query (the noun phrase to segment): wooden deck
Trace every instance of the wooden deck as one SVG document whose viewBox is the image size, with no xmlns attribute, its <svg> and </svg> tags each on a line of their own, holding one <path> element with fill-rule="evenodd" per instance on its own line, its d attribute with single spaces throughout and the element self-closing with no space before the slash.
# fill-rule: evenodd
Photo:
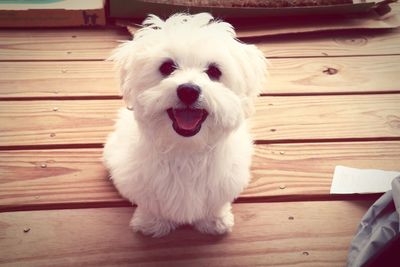
<svg viewBox="0 0 400 267">
<path fill-rule="evenodd" d="M 102 145 L 111 130 L 117 109 L 123 105 L 118 95 L 117 82 L 110 63 L 104 61 L 119 40 L 130 38 L 125 29 L 92 29 L 0 30 L 0 265 L 13 266 L 155 266 L 344 266 L 349 245 L 361 217 L 378 195 L 360 196 L 330 196 L 329 191 L 335 165 L 344 165 L 359 168 L 374 168 L 400 171 L 400 29 L 380 31 L 350 31 L 248 39 L 259 46 L 271 62 L 269 83 L 257 103 L 257 113 L 252 119 L 252 130 L 256 141 L 252 182 L 234 205 L 236 223 L 232 233 L 222 237 L 199 234 L 190 227 L 184 227 L 163 238 L 155 239 L 132 233 L 128 226 L 134 208 L 119 196 L 107 178 L 107 173 L 100 161 Z"/>
</svg>

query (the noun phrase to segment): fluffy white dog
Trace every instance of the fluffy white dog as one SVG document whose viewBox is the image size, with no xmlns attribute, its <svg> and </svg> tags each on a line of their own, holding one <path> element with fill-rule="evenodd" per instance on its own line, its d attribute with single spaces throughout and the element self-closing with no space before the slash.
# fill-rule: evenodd
<svg viewBox="0 0 400 267">
<path fill-rule="evenodd" d="M 164 21 L 155 16 L 149 16 L 143 23 L 143 28 L 136 33 L 133 40 L 126 42 L 116 49 L 111 58 L 116 62 L 119 71 L 123 98 L 131 109 L 121 108 L 115 130 L 109 137 L 104 149 L 104 161 L 111 174 L 111 178 L 121 195 L 138 205 L 130 224 L 134 230 L 157 237 L 165 235 L 181 224 L 193 224 L 195 228 L 204 233 L 221 234 L 231 231 L 234 221 L 231 211 L 231 204 L 249 182 L 252 151 L 252 142 L 246 121 L 253 111 L 253 101 L 262 88 L 266 77 L 266 61 L 263 55 L 255 46 L 242 43 L 235 38 L 235 32 L 230 24 L 215 20 L 208 12 L 195 15 L 177 14 Z"/>
</svg>

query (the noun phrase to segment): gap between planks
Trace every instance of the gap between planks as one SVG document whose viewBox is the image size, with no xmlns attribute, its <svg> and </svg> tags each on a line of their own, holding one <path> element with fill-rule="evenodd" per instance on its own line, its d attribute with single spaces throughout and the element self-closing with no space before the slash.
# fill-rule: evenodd
<svg viewBox="0 0 400 267">
<path fill-rule="evenodd" d="M 400 137 L 374 137 L 372 138 L 348 138 L 314 139 L 291 139 L 269 140 L 255 140 L 253 141 L 255 145 L 285 144 L 304 144 L 327 143 L 349 143 L 358 142 L 362 143 L 375 142 L 400 141 Z M 69 149 L 92 148 L 103 148 L 104 143 L 87 143 L 71 144 L 65 143 L 67 144 L 58 144 L 26 145 L 0 146 L 0 151 L 6 151 L 29 150 L 48 150 Z"/>
<path fill-rule="evenodd" d="M 305 55 L 281 56 L 274 56 L 264 55 L 268 59 L 318 59 L 325 58 L 329 59 L 340 58 L 356 58 L 383 57 L 387 57 L 400 56 L 400 51 L 399 53 L 373 54 L 358 54 L 356 53 L 348 55 L 317 55 L 303 56 Z M 77 59 L 60 58 L 60 59 L 54 58 L 56 59 L 8 59 L 10 60 L 4 59 L 0 59 L 0 63 L 37 63 L 44 62 L 42 63 L 69 62 L 100 62 L 107 61 L 106 55 L 105 57 L 82 59 L 77 58 Z M 112 48 L 109 53 L 111 54 Z"/>
<path fill-rule="evenodd" d="M 292 195 L 286 196 L 286 195 L 270 197 L 240 197 L 233 202 L 234 205 L 249 204 L 256 203 L 260 204 L 275 203 L 309 202 L 319 202 L 324 201 L 324 202 L 347 201 L 369 201 L 374 202 L 379 199 L 382 195 L 381 193 L 372 193 L 368 194 L 350 195 L 352 194 L 332 195 L 329 196 L 325 195 L 303 195 L 305 196 L 297 195 Z M 43 211 L 62 210 L 74 210 L 91 209 L 114 208 L 120 208 L 135 207 L 137 206 L 126 200 L 122 200 L 118 201 L 90 202 L 59 203 L 37 204 L 26 204 L 19 206 L 0 206 L 0 213 L 11 212 Z"/>
<path fill-rule="evenodd" d="M 77 100 L 118 100 L 118 99 L 122 100 L 122 96 L 116 95 L 82 95 L 78 96 L 43 96 L 21 97 L 4 97 L 0 96 L 0 102 L 3 101 L 47 101 L 45 100 L 54 101 Z M 372 91 L 360 92 L 356 91 L 344 92 L 335 92 L 297 93 L 261 93 L 258 97 L 292 97 L 315 96 L 323 96 L 360 95 L 379 95 L 396 94 L 400 94 L 400 88 L 399 90 L 383 91 Z"/>
</svg>

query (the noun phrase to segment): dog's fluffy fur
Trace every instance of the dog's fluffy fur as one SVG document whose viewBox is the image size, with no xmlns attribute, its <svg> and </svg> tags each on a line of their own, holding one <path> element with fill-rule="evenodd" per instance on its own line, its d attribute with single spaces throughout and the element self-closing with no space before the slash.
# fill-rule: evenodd
<svg viewBox="0 0 400 267">
<path fill-rule="evenodd" d="M 109 137 L 104 149 L 104 162 L 110 172 L 112 181 L 122 196 L 138 206 L 131 221 L 132 230 L 155 236 L 163 236 L 182 224 L 193 224 L 195 228 L 204 233 L 221 234 L 231 231 L 234 222 L 230 204 L 239 195 L 249 182 L 252 150 L 252 143 L 246 120 L 253 112 L 253 101 L 264 85 L 266 74 L 266 61 L 263 55 L 255 46 L 242 43 L 235 38 L 235 32 L 230 24 L 215 20 L 210 14 L 202 13 L 197 15 L 177 14 L 164 21 L 155 16 L 150 16 L 143 22 L 143 28 L 135 34 L 134 40 L 126 42 L 117 48 L 111 57 L 116 63 L 120 76 L 122 95 L 128 106 L 132 107 L 133 111 L 124 108 L 120 110 L 115 130 Z M 200 96 L 192 107 L 205 110 L 208 114 L 198 133 L 190 137 L 181 136 L 174 129 L 172 120 L 167 113 L 168 109 L 181 108 L 186 106 L 177 95 L 177 87 L 187 83 L 195 84 L 201 88 Z M 176 69 L 169 75 L 160 74 L 160 67 L 167 59 L 176 63 Z M 211 64 L 219 68 L 221 75 L 218 80 L 212 79 L 207 75 L 207 70 Z"/>
</svg>

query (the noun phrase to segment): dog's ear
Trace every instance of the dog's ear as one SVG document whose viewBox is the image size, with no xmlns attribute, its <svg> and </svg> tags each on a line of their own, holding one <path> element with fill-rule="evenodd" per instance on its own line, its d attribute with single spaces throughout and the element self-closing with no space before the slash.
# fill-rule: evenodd
<svg viewBox="0 0 400 267">
<path fill-rule="evenodd" d="M 130 95 L 132 89 L 129 84 L 129 78 L 130 80 L 128 73 L 135 70 L 131 69 L 134 68 L 135 54 L 135 43 L 132 39 L 132 41 L 128 41 L 121 44 L 113 51 L 111 55 L 107 60 L 114 62 L 114 67 L 118 73 L 119 77 L 120 87 L 120 91 L 127 105 L 131 107 L 131 103 L 129 103 Z"/>
<path fill-rule="evenodd" d="M 124 99 L 128 106 L 132 107 L 132 103 L 130 103 L 135 87 L 141 87 L 138 83 L 138 79 L 133 79 L 133 74 L 137 76 L 141 71 L 147 60 L 146 53 L 150 51 L 150 44 L 154 43 L 154 38 L 150 37 L 164 27 L 165 22 L 155 15 L 149 15 L 143 22 L 142 27 L 135 32 L 133 40 L 124 42 L 117 47 L 112 53 L 108 60 L 115 63 L 115 68 L 119 74 L 120 86 L 120 90 Z M 145 38 L 147 36 L 150 38 Z"/>
<path fill-rule="evenodd" d="M 242 99 L 243 109 L 244 107 L 245 116 L 248 117 L 254 113 L 254 101 L 259 94 L 263 91 L 266 85 L 267 75 L 267 71 L 268 63 L 262 51 L 258 49 L 255 45 L 251 45 L 240 43 L 239 44 L 241 47 L 241 55 L 239 64 L 241 65 L 241 69 L 243 77 L 243 83 L 244 95 Z"/>
</svg>

